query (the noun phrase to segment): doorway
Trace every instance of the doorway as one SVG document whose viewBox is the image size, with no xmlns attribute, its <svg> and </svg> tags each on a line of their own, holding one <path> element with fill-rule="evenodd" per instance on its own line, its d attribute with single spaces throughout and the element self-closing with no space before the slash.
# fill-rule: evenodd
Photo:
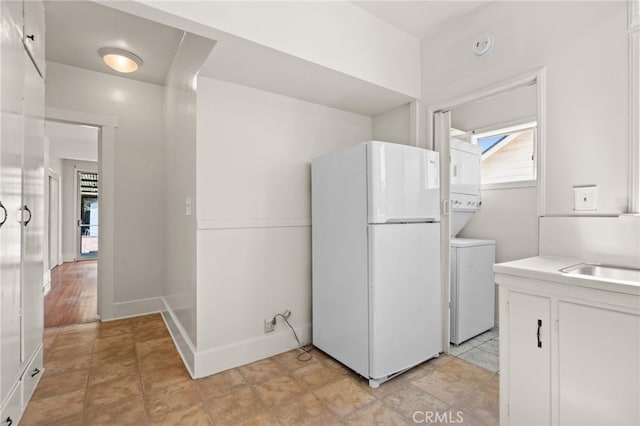
<svg viewBox="0 0 640 426">
<path fill-rule="evenodd" d="M 98 173 L 98 152 L 100 133 L 99 127 L 52 120 L 48 119 L 45 125 L 45 134 L 48 142 L 46 152 L 49 172 L 46 199 L 48 203 L 46 224 L 48 241 L 44 246 L 49 252 L 45 258 L 48 262 L 50 275 L 50 285 L 44 301 L 44 317 L 45 327 L 55 327 L 98 320 L 98 284 L 97 280 L 98 268 L 97 260 L 98 250 L 98 213 L 99 190 Z"/>
<path fill-rule="evenodd" d="M 99 199 L 98 182 L 98 173 L 93 172 L 77 171 L 78 203 L 77 210 L 79 215 L 78 224 L 78 251 L 77 258 L 80 260 L 96 259 L 98 255 L 98 245 L 99 235 L 98 212 Z"/>
</svg>

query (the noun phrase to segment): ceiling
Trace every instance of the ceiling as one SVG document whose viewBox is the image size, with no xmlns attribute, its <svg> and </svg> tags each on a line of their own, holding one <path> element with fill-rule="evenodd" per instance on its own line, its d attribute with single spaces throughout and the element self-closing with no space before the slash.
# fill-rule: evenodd
<svg viewBox="0 0 640 426">
<path fill-rule="evenodd" d="M 151 21 L 122 11 L 85 0 L 62 1 L 50 0 L 45 2 L 47 36 L 46 51 L 47 60 L 77 67 L 162 85 L 184 34 L 181 30 Z M 369 116 L 374 116 L 411 101 L 410 97 L 339 72 L 228 34 L 221 33 L 216 45 L 201 71 L 201 75 L 269 91 L 312 102 Z M 389 0 L 385 1 L 355 1 L 357 6 L 404 31 L 420 38 L 462 15 L 487 3 L 487 0 L 464 1 L 400 1 Z M 100 47 L 116 47 L 131 51 L 142 58 L 144 64 L 136 73 L 120 74 L 107 67 L 97 53 Z"/>
<path fill-rule="evenodd" d="M 180 30 L 118 11 L 89 1 L 45 1 L 46 37 L 46 60 L 91 70 L 127 77 L 137 80 L 158 84 L 163 84 L 183 35 Z M 142 58 L 144 64 L 137 72 L 127 75 L 116 72 L 105 65 L 96 51 L 102 47 L 118 47 L 132 52 Z"/>
<path fill-rule="evenodd" d="M 356 5 L 399 29 L 416 37 L 422 39 L 451 21 L 489 3 L 492 0 L 474 0 L 470 1 L 458 0 L 439 1 L 429 0 L 408 1 L 396 0 L 389 0 L 379 1 L 351 1 Z"/>
</svg>

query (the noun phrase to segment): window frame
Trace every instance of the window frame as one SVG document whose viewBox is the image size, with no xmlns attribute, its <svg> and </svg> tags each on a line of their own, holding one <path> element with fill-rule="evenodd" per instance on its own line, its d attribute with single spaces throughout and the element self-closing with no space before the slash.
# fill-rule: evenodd
<svg viewBox="0 0 640 426">
<path fill-rule="evenodd" d="M 481 183 L 481 190 L 492 190 L 522 188 L 536 187 L 538 183 L 539 171 L 538 162 L 539 164 L 539 154 L 541 150 L 540 143 L 538 136 L 538 125 L 536 117 L 528 117 L 523 119 L 508 122 L 490 126 L 474 130 L 469 139 L 470 143 L 477 145 L 477 140 L 481 138 L 508 133 L 532 129 L 534 141 L 533 142 L 533 179 L 514 181 L 491 183 Z"/>
</svg>

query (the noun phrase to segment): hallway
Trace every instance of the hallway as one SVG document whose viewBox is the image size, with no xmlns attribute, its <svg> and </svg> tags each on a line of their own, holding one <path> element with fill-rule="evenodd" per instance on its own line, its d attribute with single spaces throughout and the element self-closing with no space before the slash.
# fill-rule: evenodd
<svg viewBox="0 0 640 426">
<path fill-rule="evenodd" d="M 68 262 L 56 267 L 51 273 L 51 291 L 45 296 L 44 305 L 44 327 L 48 328 L 94 321 L 98 319 L 97 308 L 97 261 L 81 261 L 79 262 Z"/>
</svg>

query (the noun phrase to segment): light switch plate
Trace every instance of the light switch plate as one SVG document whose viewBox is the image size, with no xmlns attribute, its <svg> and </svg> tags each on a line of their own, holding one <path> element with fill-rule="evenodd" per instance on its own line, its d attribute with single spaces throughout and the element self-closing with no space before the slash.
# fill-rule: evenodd
<svg viewBox="0 0 640 426">
<path fill-rule="evenodd" d="M 574 187 L 574 211 L 597 211 L 597 185 L 591 185 L 589 186 L 578 186 Z"/>
</svg>

